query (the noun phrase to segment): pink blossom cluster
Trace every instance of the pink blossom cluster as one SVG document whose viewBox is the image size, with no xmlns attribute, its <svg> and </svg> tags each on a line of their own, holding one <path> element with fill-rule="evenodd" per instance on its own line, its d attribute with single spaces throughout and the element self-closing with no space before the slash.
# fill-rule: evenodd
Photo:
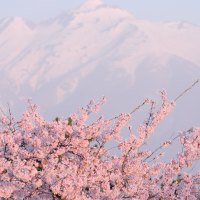
<svg viewBox="0 0 200 200">
<path fill-rule="evenodd" d="M 125 140 L 122 134 L 122 129 L 129 131 L 131 130 L 129 125 L 133 113 L 121 114 L 111 120 L 100 117 L 95 120 L 91 123 L 86 122 L 89 116 L 92 112 L 97 112 L 106 99 L 104 98 L 96 104 L 92 102 L 77 113 L 72 115 L 67 119 L 59 119 L 49 122 L 44 120 L 40 115 L 36 106 L 30 102 L 26 112 L 24 112 L 20 120 L 16 120 L 10 115 L 1 117 L 0 122 L 0 199 L 31 200 L 37 200 L 41 199 L 46 200 L 91 200 L 95 199 L 100 200 L 162 200 L 160 199 L 173 200 L 177 199 L 186 200 L 194 200 L 200 199 L 200 171 L 193 174 L 188 174 L 184 171 L 187 167 L 191 167 L 195 161 L 200 159 L 200 128 L 193 128 L 177 135 L 174 139 L 163 142 L 158 149 L 154 151 L 141 150 L 141 147 L 152 134 L 158 125 L 171 110 L 175 106 L 174 102 L 168 101 L 164 92 L 161 92 L 162 104 L 155 112 L 152 108 L 148 120 L 139 126 L 136 133 L 130 132 L 130 137 Z M 159 159 L 163 154 L 156 151 L 161 150 L 172 144 L 175 140 L 179 140 L 182 147 L 182 153 L 177 153 L 177 157 L 168 162 L 163 162 Z M 116 148 L 121 151 L 118 156 L 112 155 L 106 145 L 111 139 L 116 141 Z M 145 104 L 153 105 L 152 101 L 146 101 Z"/>
</svg>

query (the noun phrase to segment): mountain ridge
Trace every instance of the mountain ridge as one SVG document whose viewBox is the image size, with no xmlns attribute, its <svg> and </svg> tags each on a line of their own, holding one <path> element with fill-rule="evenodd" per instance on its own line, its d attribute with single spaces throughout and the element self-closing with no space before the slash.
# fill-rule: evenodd
<svg viewBox="0 0 200 200">
<path fill-rule="evenodd" d="M 9 29 L 5 29 L 6 19 L 9 23 L 9 18 L 0 20 L 0 68 L 1 84 L 0 89 L 5 95 L 0 98 L 2 102 L 10 100 L 16 105 L 23 102 L 24 98 L 31 97 L 49 113 L 52 107 L 59 109 L 68 102 L 74 103 L 74 107 L 81 105 L 91 98 L 97 98 L 102 95 L 106 94 L 112 100 L 116 97 L 122 100 L 123 96 L 118 95 L 119 90 L 128 91 L 122 95 L 129 97 L 132 103 L 137 98 L 131 95 L 132 91 L 139 94 L 138 98 L 141 99 L 147 94 L 155 96 L 153 91 L 157 91 L 164 87 L 172 91 L 173 95 L 177 92 L 170 83 L 170 79 L 176 85 L 180 85 L 175 82 L 175 76 L 179 81 L 179 76 L 174 63 L 179 63 L 183 72 L 179 72 L 182 84 L 186 85 L 200 76 L 200 59 L 198 53 L 200 50 L 200 27 L 190 24 L 182 22 L 169 22 L 165 23 L 145 21 L 137 18 L 125 10 L 107 5 L 101 1 L 90 0 L 85 3 L 75 10 L 62 14 L 54 18 L 38 23 L 33 24 L 19 17 L 12 18 L 10 26 L 7 24 Z M 149 84 L 147 88 L 141 86 L 143 80 Z M 80 93 L 84 91 L 86 93 L 84 98 Z M 79 103 L 75 98 L 80 99 Z M 154 79 L 158 79 L 160 84 Z"/>
</svg>

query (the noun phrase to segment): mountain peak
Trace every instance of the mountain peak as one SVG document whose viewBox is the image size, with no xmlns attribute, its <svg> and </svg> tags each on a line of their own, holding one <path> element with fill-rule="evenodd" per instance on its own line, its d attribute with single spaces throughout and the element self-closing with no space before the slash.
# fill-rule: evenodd
<svg viewBox="0 0 200 200">
<path fill-rule="evenodd" d="M 7 24 L 23 24 L 24 22 L 24 20 L 20 17 L 6 17 L 2 19 L 1 18 L 2 23 Z"/>
<path fill-rule="evenodd" d="M 14 17 L 12 17 L 10 18 L 12 22 L 17 23 L 24 23 L 24 19 L 22 17 L 16 16 Z"/>
<path fill-rule="evenodd" d="M 101 0 L 87 0 L 81 5 L 80 9 L 81 11 L 86 10 L 90 10 L 95 8 L 104 4 L 105 3 Z"/>
<path fill-rule="evenodd" d="M 19 28 L 23 29 L 21 28 L 31 29 L 35 26 L 34 25 L 31 21 L 26 20 L 21 17 L 15 16 L 11 17 L 7 17 L 1 20 L 0 23 L 4 28 L 11 27 L 9 28 L 17 29 L 21 29 Z"/>
</svg>

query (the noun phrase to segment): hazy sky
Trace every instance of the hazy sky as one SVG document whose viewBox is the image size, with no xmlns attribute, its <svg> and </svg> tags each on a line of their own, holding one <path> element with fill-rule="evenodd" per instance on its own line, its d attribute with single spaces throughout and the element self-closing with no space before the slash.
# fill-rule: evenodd
<svg viewBox="0 0 200 200">
<path fill-rule="evenodd" d="M 106 3 L 130 10 L 136 17 L 150 20 L 165 21 L 187 21 L 196 24 L 200 24 L 200 0 L 104 0 Z M 78 6 L 85 1 L 83 0 L 0 0 L 0 18 L 8 16 L 22 16 L 26 18 L 30 19 L 34 21 L 38 21 L 54 17 L 61 13 L 61 12 L 69 10 Z"/>
</svg>

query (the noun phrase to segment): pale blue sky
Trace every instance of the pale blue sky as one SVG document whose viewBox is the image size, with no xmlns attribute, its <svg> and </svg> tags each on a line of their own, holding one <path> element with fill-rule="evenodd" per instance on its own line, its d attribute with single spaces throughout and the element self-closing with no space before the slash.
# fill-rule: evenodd
<svg viewBox="0 0 200 200">
<path fill-rule="evenodd" d="M 117 6 L 127 9 L 133 13 L 136 17 L 150 20 L 163 21 L 185 21 L 200 25 L 200 0 L 104 0 L 106 3 Z M 21 16 L 34 21 L 38 21 L 54 17 L 61 13 L 61 12 L 69 10 L 76 7 L 80 5 L 85 0 L 0 0 L 0 18 L 8 16 Z"/>
</svg>

